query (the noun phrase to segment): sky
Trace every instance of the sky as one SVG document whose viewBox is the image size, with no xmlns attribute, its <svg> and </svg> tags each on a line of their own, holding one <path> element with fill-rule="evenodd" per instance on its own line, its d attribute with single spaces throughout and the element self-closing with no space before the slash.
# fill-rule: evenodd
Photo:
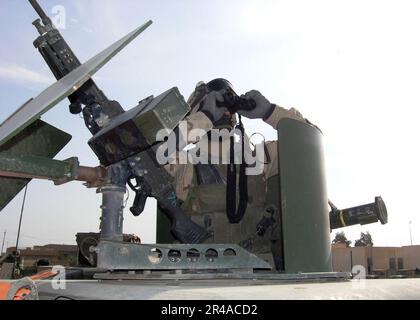
<svg viewBox="0 0 420 320">
<path fill-rule="evenodd" d="M 413 244 L 420 244 L 420 209 L 416 203 L 420 173 L 419 131 L 417 123 L 420 118 L 420 26 L 418 1 L 341 1 L 217 0 L 205 1 L 183 0 L 172 1 L 96 0 L 40 0 L 41 5 L 54 18 L 58 11 L 65 12 L 65 28 L 61 32 L 80 60 L 85 61 L 151 18 L 155 23 L 93 78 L 108 97 L 117 100 L 128 110 L 145 97 L 159 94 L 176 85 L 187 98 L 197 82 L 222 77 L 230 80 L 239 94 L 257 88 L 272 102 L 287 108 L 294 107 L 323 130 L 329 198 L 341 209 L 372 202 L 375 196 L 382 196 L 388 208 L 389 222 L 386 226 L 379 224 L 342 229 L 350 240 L 358 239 L 361 232 L 370 231 L 377 246 L 401 246 L 410 244 L 410 220 Z M 14 110 L 54 82 L 49 69 L 32 44 L 38 33 L 31 24 L 37 15 L 26 1 L 2 0 L 0 4 L 0 102 L 0 122 L 7 118 Z M 21 246 L 54 243 L 74 244 L 76 232 L 98 232 L 101 199 L 94 189 L 87 189 L 77 182 L 58 187 L 47 181 L 32 181 L 29 186 L 22 228 Z M 43 120 L 73 135 L 72 142 L 55 158 L 63 159 L 78 155 L 81 164 L 95 166 L 99 163 L 87 145 L 90 135 L 79 116 L 70 115 L 66 100 L 43 116 Z M 149 200 L 145 212 L 135 219 L 127 209 L 134 198 L 131 194 L 125 213 L 124 232 L 138 234 L 146 244 L 155 242 L 155 200 Z M 7 230 L 6 246 L 14 246 L 23 192 L 0 213 L 0 241 Z M 249 132 L 260 132 L 269 140 L 276 139 L 276 131 L 259 120 L 248 120 L 245 124 Z"/>
</svg>

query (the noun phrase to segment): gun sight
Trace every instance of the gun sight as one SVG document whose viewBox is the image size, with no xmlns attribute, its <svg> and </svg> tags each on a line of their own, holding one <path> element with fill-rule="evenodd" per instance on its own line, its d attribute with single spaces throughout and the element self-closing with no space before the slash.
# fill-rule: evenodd
<svg viewBox="0 0 420 320">
<path fill-rule="evenodd" d="M 38 0 L 29 0 L 29 2 L 37 13 L 41 19 L 43 24 L 45 27 L 50 26 L 52 26 L 52 20 L 50 19 L 42 8 L 37 1 Z M 38 26 L 37 29 L 39 30 Z"/>
</svg>

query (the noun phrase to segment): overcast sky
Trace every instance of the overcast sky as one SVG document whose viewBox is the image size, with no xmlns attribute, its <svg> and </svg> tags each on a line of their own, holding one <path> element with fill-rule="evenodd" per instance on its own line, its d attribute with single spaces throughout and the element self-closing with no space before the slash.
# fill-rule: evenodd
<svg viewBox="0 0 420 320">
<path fill-rule="evenodd" d="M 294 107 L 324 131 L 329 197 L 338 207 L 343 208 L 372 202 L 375 196 L 382 195 L 388 207 L 389 224 L 385 226 L 379 224 L 343 229 L 351 241 L 357 239 L 361 231 L 370 231 L 376 246 L 410 245 L 409 224 L 412 220 L 412 236 L 414 244 L 420 244 L 420 210 L 417 204 L 420 176 L 419 127 L 420 111 L 420 25 L 418 1 L 336 1 L 220 0 L 202 1 L 186 0 L 170 1 L 98 0 L 39 0 L 52 17 L 53 6 L 60 5 L 66 9 L 66 29 L 61 32 L 83 62 L 150 18 L 155 23 L 93 78 L 109 98 L 116 99 L 127 109 L 136 105 L 138 101 L 152 94 L 157 95 L 176 85 L 187 97 L 199 80 L 208 81 L 217 77 L 225 77 L 232 82 L 240 94 L 256 88 L 273 102 L 285 107 Z M 0 0 L 0 95 L 1 99 L 0 122 L 31 97 L 35 96 L 54 81 L 47 66 L 31 44 L 38 34 L 31 24 L 37 15 L 26 1 Z M 76 232 L 97 232 L 99 224 L 101 198 L 95 191 L 84 188 L 80 182 L 58 187 L 47 181 L 33 181 L 29 186 L 22 231 L 22 246 L 50 243 L 74 243 Z M 56 157 L 61 160 L 77 155 L 83 165 L 97 165 L 97 160 L 87 145 L 90 134 L 79 117 L 69 114 L 67 100 L 45 115 L 44 120 L 73 135 L 73 141 Z M 124 232 L 138 234 L 145 242 L 154 243 L 155 217 L 155 202 L 149 201 L 146 211 L 138 218 L 134 218 L 126 208 Z M 15 240 L 22 197 L 21 193 L 0 215 L 0 240 L 7 229 L 7 243 L 10 247 Z M 249 131 L 263 133 L 268 140 L 277 138 L 275 131 L 260 121 L 246 121 Z"/>
</svg>

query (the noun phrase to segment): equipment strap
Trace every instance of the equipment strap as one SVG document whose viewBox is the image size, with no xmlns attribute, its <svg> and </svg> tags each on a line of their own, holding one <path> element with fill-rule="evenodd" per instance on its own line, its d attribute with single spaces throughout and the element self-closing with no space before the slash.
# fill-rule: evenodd
<svg viewBox="0 0 420 320">
<path fill-rule="evenodd" d="M 242 221 L 248 205 L 248 181 L 246 173 L 247 165 L 245 159 L 245 138 L 244 140 L 245 132 L 244 128 L 240 115 L 239 118 L 239 123 L 236 128 L 240 130 L 241 134 L 242 152 L 242 159 L 239 170 L 239 204 L 237 209 L 236 206 L 237 177 L 237 168 L 235 162 L 235 152 L 234 148 L 235 142 L 235 138 L 232 134 L 230 138 L 230 161 L 227 167 L 227 179 L 226 202 L 226 210 L 228 219 L 231 224 L 236 224 Z"/>
</svg>

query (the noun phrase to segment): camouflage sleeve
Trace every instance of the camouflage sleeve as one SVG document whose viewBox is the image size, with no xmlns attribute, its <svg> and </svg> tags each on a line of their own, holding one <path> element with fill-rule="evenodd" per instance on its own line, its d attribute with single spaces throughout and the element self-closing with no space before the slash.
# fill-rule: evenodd
<svg viewBox="0 0 420 320">
<path fill-rule="evenodd" d="M 284 118 L 290 118 L 304 122 L 306 122 L 306 120 L 298 110 L 294 108 L 288 109 L 283 108 L 279 106 L 277 106 L 272 113 L 269 118 L 265 120 L 266 123 L 270 125 L 275 129 L 277 130 L 277 126 L 279 121 Z"/>
<path fill-rule="evenodd" d="M 280 120 L 284 118 L 289 118 L 304 122 L 307 121 L 297 109 L 293 108 L 287 109 L 277 106 L 272 113 L 269 118 L 264 121 L 270 125 L 277 131 L 277 126 Z M 270 159 L 264 168 L 264 175 L 266 179 L 276 175 L 279 173 L 278 160 L 278 141 L 267 141 L 266 144 L 266 148 Z"/>
<path fill-rule="evenodd" d="M 195 112 L 184 119 L 183 126 L 183 130 L 180 126 L 181 139 L 188 144 L 197 142 L 209 131 L 213 128 L 213 123 L 203 112 Z M 175 164 L 170 164 L 165 166 L 166 171 L 174 178 L 173 185 L 177 195 L 180 200 L 185 201 L 187 197 L 193 181 L 193 165 L 189 163 L 185 164 L 180 164 L 178 160 Z M 194 134 L 190 135 L 191 130 L 196 130 Z"/>
<path fill-rule="evenodd" d="M 185 118 L 183 122 L 187 125 L 184 130 L 180 130 L 182 137 L 183 141 L 187 141 L 187 144 L 194 143 L 198 142 L 202 136 L 203 136 L 209 131 L 213 128 L 213 124 L 211 120 L 202 112 L 195 112 Z M 192 130 L 194 130 L 196 134 L 190 135 Z"/>
<path fill-rule="evenodd" d="M 165 166 L 166 171 L 174 178 L 173 185 L 177 196 L 180 200 L 184 201 L 187 199 L 189 191 L 192 186 L 194 176 L 194 168 L 192 164 L 188 163 L 189 164 L 180 164 L 174 165 L 170 164 Z"/>
</svg>

